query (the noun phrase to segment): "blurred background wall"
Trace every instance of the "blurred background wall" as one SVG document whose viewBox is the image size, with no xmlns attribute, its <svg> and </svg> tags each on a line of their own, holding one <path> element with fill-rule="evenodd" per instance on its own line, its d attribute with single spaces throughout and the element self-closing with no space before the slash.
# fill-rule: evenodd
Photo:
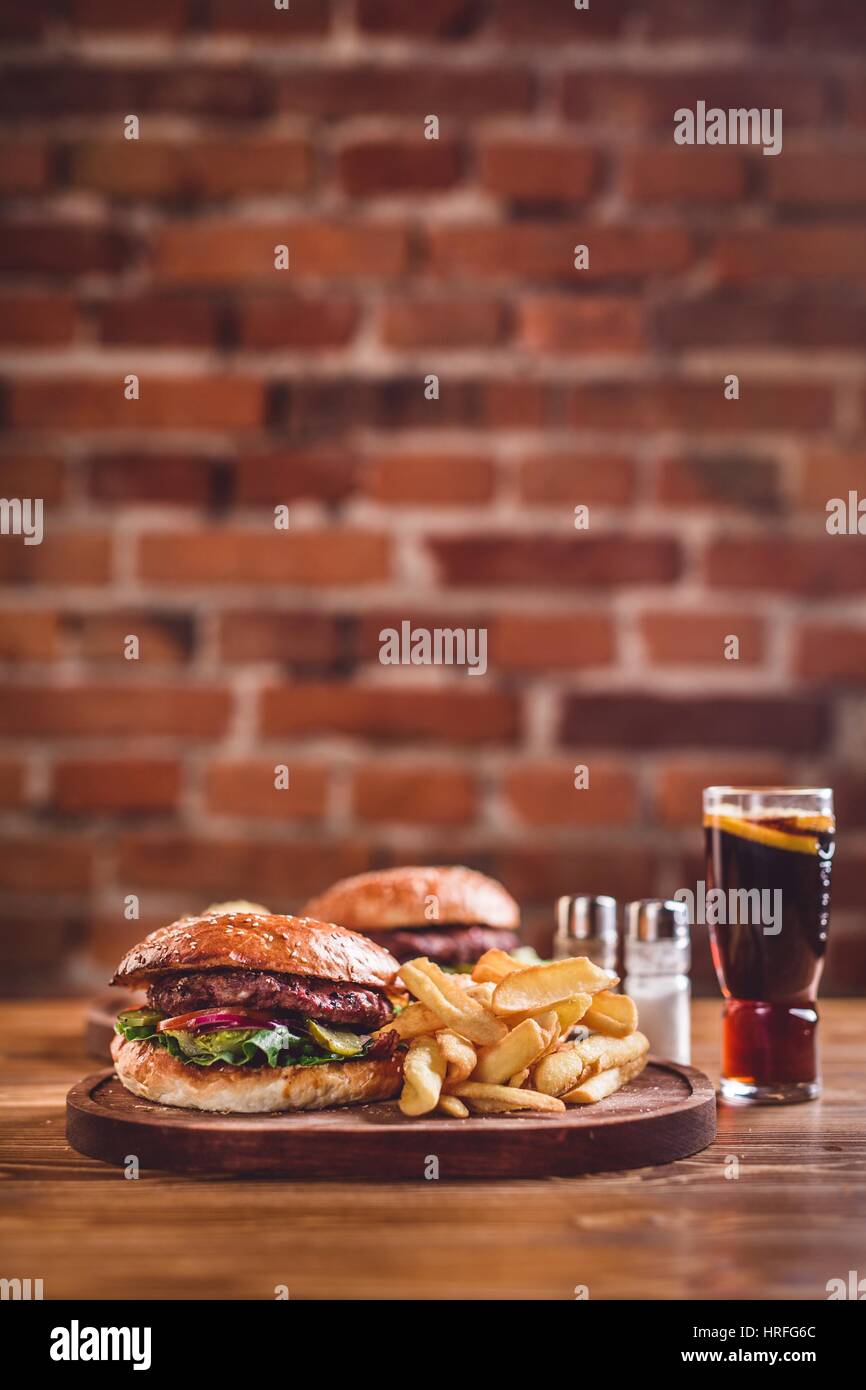
<svg viewBox="0 0 866 1390">
<path fill-rule="evenodd" d="M 841 828 L 828 988 L 848 992 L 866 987 L 866 536 L 827 536 L 826 500 L 866 488 L 864 336 L 866 325 L 866 7 L 858 0 L 623 0 L 576 13 L 570 0 L 300 0 L 281 13 L 268 0 L 9 0 L 2 6 L 0 320 L 3 425 L 0 496 L 44 498 L 44 542 L 0 536 L 2 976 L 6 993 L 79 988 L 103 981 L 128 943 L 183 911 L 238 894 L 291 910 L 338 875 L 410 860 L 464 861 L 501 876 L 525 907 L 530 936 L 544 946 L 558 893 L 667 894 L 700 878 L 700 787 L 717 781 L 833 783 Z M 417 626 L 486 626 L 488 674 L 381 666 L 378 632 L 407 619 Z M 673 112 L 697 103 L 784 109 L 784 151 L 674 145 Z M 697 931 L 698 978 L 711 989 L 703 931 Z M 572 789 L 575 764 L 590 765 L 590 791 Z M 724 400 L 724 377 L 739 375 L 740 400 Z M 572 268 L 578 243 L 590 245 L 590 269 Z M 289 766 L 289 791 L 273 789 L 275 765 Z M 290 270 L 274 270 L 275 245 L 289 246 Z M 573 529 L 577 505 L 590 507 L 589 531 Z M 740 660 L 723 659 L 728 634 L 740 637 Z M 279 505 L 290 507 L 290 531 L 274 530 Z M 140 399 L 123 398 L 128 374 L 139 376 Z M 123 138 L 126 116 L 139 117 L 139 139 Z M 439 400 L 424 399 L 428 375 L 439 376 Z M 427 116 L 439 117 L 439 140 L 424 139 Z M 139 637 L 139 660 L 124 659 L 127 636 Z M 124 919 L 128 896 L 139 898 L 140 920 Z"/>
</svg>

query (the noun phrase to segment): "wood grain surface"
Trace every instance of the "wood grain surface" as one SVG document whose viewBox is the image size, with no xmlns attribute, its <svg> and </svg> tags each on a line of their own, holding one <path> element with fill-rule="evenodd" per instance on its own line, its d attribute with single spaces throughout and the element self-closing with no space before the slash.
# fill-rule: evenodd
<svg viewBox="0 0 866 1390">
<path fill-rule="evenodd" d="M 83 1049 L 84 1003 L 11 1003 L 0 1006 L 0 1244 L 4 1277 L 43 1277 L 46 1297 L 269 1298 L 284 1284 L 293 1298 L 573 1298 L 575 1286 L 587 1285 L 591 1298 L 826 1298 L 826 1280 L 863 1268 L 866 1209 L 866 1085 L 864 1081 L 865 1001 L 828 1001 L 822 1005 L 825 1095 L 819 1103 L 777 1108 L 719 1108 L 717 1140 L 700 1154 L 669 1165 L 579 1178 L 512 1181 L 301 1182 L 267 1179 L 206 1179 L 146 1172 L 137 1180 L 69 1148 L 65 1139 L 64 1099 L 70 1086 L 93 1069 Z M 703 1000 L 694 1006 L 695 1064 L 717 1079 L 720 1003 Z"/>
<path fill-rule="evenodd" d="M 136 1007 L 146 1002 L 146 995 L 116 988 L 108 990 L 88 1002 L 85 1009 L 84 1030 L 84 1044 L 87 1055 L 111 1065 L 111 1043 L 115 1034 L 114 1023 L 117 1015 L 122 1009 Z"/>
<path fill-rule="evenodd" d="M 424 1179 L 435 1154 L 439 1178 L 515 1178 L 567 1176 L 675 1161 L 706 1147 L 716 1135 L 716 1101 L 711 1083 L 696 1069 L 652 1060 L 639 1077 L 597 1105 L 569 1107 L 563 1114 L 526 1113 L 457 1119 L 437 1114 L 408 1119 L 393 1101 L 302 1113 L 231 1116 L 167 1107 L 141 1099 L 128 1092 L 108 1068 L 72 1086 L 67 1099 L 67 1139 L 77 1151 L 120 1166 L 134 1153 L 142 1168 L 209 1174 L 259 1175 L 326 1180 L 388 1177 L 408 1181 Z"/>
</svg>

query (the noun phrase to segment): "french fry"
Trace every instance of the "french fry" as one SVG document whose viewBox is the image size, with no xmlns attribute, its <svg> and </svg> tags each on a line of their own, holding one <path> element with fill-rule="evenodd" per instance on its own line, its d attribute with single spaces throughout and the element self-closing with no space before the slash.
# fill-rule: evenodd
<svg viewBox="0 0 866 1390">
<path fill-rule="evenodd" d="M 456 1118 L 521 1111 L 561 1113 L 567 1104 L 593 1104 L 616 1091 L 644 1068 L 649 1045 L 644 1035 L 636 1031 L 637 1013 L 633 1000 L 611 992 L 618 979 L 582 957 L 530 966 L 498 950 L 486 951 L 471 974 L 447 974 L 424 956 L 401 965 L 401 979 L 414 998 L 388 1026 L 409 1046 L 404 1061 L 403 1089 L 398 1103 L 403 1114 L 410 1117 L 436 1112 Z M 592 1032 L 572 1042 L 563 1041 L 578 1022 Z"/>
<path fill-rule="evenodd" d="M 493 948 L 484 952 L 478 960 L 472 970 L 472 979 L 478 983 L 490 982 L 497 984 L 508 974 L 526 968 L 526 963 L 516 960 L 505 952 L 497 948 Z"/>
<path fill-rule="evenodd" d="M 471 1076 L 476 1066 L 477 1056 L 475 1049 L 466 1039 L 449 1029 L 436 1032 L 436 1039 L 447 1065 L 446 1080 L 449 1084 L 464 1081 Z"/>
<path fill-rule="evenodd" d="M 479 1002 L 486 1008 L 492 1012 L 492 999 L 496 986 L 492 981 L 485 983 L 472 985 L 469 991 L 470 995 Z"/>
<path fill-rule="evenodd" d="M 613 1068 L 590 1077 L 585 1081 L 560 1097 L 564 1103 L 573 1104 L 589 1104 L 596 1103 L 612 1094 L 623 1085 L 623 1074 L 621 1068 Z"/>
<path fill-rule="evenodd" d="M 513 1029 L 499 1042 L 480 1051 L 473 1075 L 475 1081 L 493 1084 L 503 1084 L 512 1075 L 527 1068 L 545 1052 L 550 1037 L 535 1020 L 527 1019 Z"/>
<path fill-rule="evenodd" d="M 395 1031 L 400 1039 L 407 1040 L 421 1035 L 433 1033 L 442 1026 L 440 1018 L 431 1010 L 421 1003 L 412 1002 L 403 1009 L 391 1022 L 376 1030 L 377 1034 L 390 1030 Z"/>
<path fill-rule="evenodd" d="M 557 1048 L 563 1035 L 558 1013 L 555 1009 L 537 1016 L 536 1021 L 546 1036 L 547 1041 L 542 1056 L 546 1055 Z"/>
<path fill-rule="evenodd" d="M 563 1036 L 567 1035 L 574 1025 L 583 1021 L 586 1011 L 591 1007 L 594 996 L 587 993 L 581 992 L 554 1006 L 559 1020 Z"/>
<path fill-rule="evenodd" d="M 559 1112 L 565 1109 L 564 1104 L 556 1098 L 533 1091 L 500 1085 L 488 1084 L 469 1081 L 455 1087 L 453 1093 L 466 1102 L 471 1110 L 487 1113 L 504 1113 L 516 1110 L 529 1110 L 547 1112 Z"/>
<path fill-rule="evenodd" d="M 649 1040 L 642 1032 L 636 1031 L 623 1038 L 603 1038 L 604 1050 L 596 1070 L 605 1071 L 614 1067 L 622 1067 L 647 1055 L 649 1051 Z M 588 1044 L 601 1035 L 593 1035 L 585 1041 Z"/>
<path fill-rule="evenodd" d="M 594 1075 L 626 1064 L 646 1054 L 649 1049 L 648 1039 L 642 1033 L 636 1032 L 624 1039 L 607 1038 L 601 1035 L 593 1035 L 582 1041 L 563 1044 L 554 1052 L 542 1058 L 533 1069 L 533 1084 L 540 1092 L 560 1096 L 580 1085 Z"/>
<path fill-rule="evenodd" d="M 590 1030 L 612 1037 L 624 1038 L 638 1029 L 638 1012 L 635 1003 L 629 996 L 608 991 L 601 991 L 592 998 L 590 1005 L 580 1021 Z"/>
<path fill-rule="evenodd" d="M 554 1014 L 559 1021 L 559 1028 L 562 1036 L 566 1037 L 576 1023 L 582 1022 L 586 1011 L 591 1007 L 593 996 L 581 993 L 554 1006 L 553 1009 L 535 1010 L 523 1015 L 509 1016 L 508 1021 L 512 1026 L 526 1017 L 540 1020 Z"/>
<path fill-rule="evenodd" d="M 536 966 L 530 966 L 505 976 L 496 987 L 493 997 L 493 1008 L 501 1017 L 538 1012 L 568 1001 L 580 994 L 594 994 L 611 988 L 617 981 L 617 977 L 599 968 L 586 957 L 575 957 Z"/>
<path fill-rule="evenodd" d="M 578 1104 L 593 1104 L 609 1096 L 640 1073 L 646 1065 L 645 1054 L 631 1062 L 600 1072 L 560 1097 L 565 1103 Z"/>
<path fill-rule="evenodd" d="M 405 1116 L 417 1116 L 425 1114 L 435 1109 L 439 1101 L 443 1082 L 446 1072 L 446 1060 L 435 1038 L 423 1036 L 412 1040 L 404 1061 L 403 1076 L 403 1088 L 399 1100 L 399 1108 Z"/>
<path fill-rule="evenodd" d="M 584 1022 L 586 1013 L 591 1006 L 594 996 L 584 993 L 580 993 L 554 1007 L 559 1020 L 562 1038 L 566 1038 L 576 1024 Z"/>
<path fill-rule="evenodd" d="M 491 1100 L 478 1099 L 469 1101 L 471 1115 L 481 1116 L 523 1112 L 561 1113 L 558 1107 L 536 1105 L 532 1100 L 527 1104 L 495 1099 Z M 509 1097 L 533 1097 L 538 1093 L 522 1088 L 502 1087 L 502 1091 Z M 559 1098 L 545 1097 L 551 1102 Z M 563 1110 L 568 1109 L 563 1105 Z"/>
<path fill-rule="evenodd" d="M 422 957 L 401 966 L 401 976 L 412 993 L 438 1017 L 440 1024 L 451 1028 L 472 1042 L 484 1045 L 495 1043 L 506 1035 L 507 1025 L 469 995 L 435 964 Z"/>
<path fill-rule="evenodd" d="M 541 1058 L 532 1071 L 532 1086 L 544 1093 L 558 1096 L 576 1087 L 586 1078 L 593 1074 L 593 1065 L 578 1050 L 579 1044 L 567 1042 L 551 1053 Z"/>
<path fill-rule="evenodd" d="M 437 1108 L 439 1112 L 446 1114 L 453 1118 L 463 1119 L 468 1117 L 470 1113 L 466 1105 L 455 1095 L 444 1094 L 440 1096 Z"/>
<path fill-rule="evenodd" d="M 471 974 L 461 971 L 449 971 L 449 977 L 453 984 L 468 992 L 473 992 L 476 987 L 476 983 L 473 979 Z"/>
</svg>

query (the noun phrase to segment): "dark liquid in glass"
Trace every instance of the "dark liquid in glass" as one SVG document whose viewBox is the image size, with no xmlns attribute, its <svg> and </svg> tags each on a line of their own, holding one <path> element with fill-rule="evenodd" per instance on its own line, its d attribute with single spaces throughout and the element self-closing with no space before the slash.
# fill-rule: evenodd
<svg viewBox="0 0 866 1390">
<path fill-rule="evenodd" d="M 836 834 L 830 817 L 792 813 L 752 817 L 706 816 L 707 888 L 725 890 L 727 913 L 731 917 L 732 890 L 767 892 L 768 899 L 751 899 L 750 912 L 739 911 L 739 921 L 710 925 L 714 965 L 726 1000 L 723 1024 L 722 1067 L 724 1076 L 749 1086 L 815 1082 L 818 1075 L 815 1002 L 826 948 L 830 899 L 830 874 Z M 775 912 L 773 893 L 781 891 L 781 910 L 774 924 L 766 913 L 757 921 L 754 909 L 758 901 Z M 766 932 L 765 927 L 782 925 L 776 934 Z"/>
</svg>

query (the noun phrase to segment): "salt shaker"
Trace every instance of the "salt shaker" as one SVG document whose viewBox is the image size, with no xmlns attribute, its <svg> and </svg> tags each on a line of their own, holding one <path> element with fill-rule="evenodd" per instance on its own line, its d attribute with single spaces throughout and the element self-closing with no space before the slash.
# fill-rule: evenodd
<svg viewBox="0 0 866 1390">
<path fill-rule="evenodd" d="M 554 958 L 559 959 L 576 956 L 587 956 L 594 964 L 607 971 L 615 972 L 617 947 L 617 903 L 613 897 L 578 895 L 559 897 L 556 907 L 557 925 L 553 949 Z"/>
<path fill-rule="evenodd" d="M 623 984 L 624 992 L 634 999 L 638 1012 L 640 1030 L 649 1038 L 651 1053 L 687 1065 L 690 1061 L 690 983 L 688 975 L 691 959 L 688 907 L 684 901 L 645 899 L 626 904 L 624 955 L 626 976 Z"/>
</svg>

